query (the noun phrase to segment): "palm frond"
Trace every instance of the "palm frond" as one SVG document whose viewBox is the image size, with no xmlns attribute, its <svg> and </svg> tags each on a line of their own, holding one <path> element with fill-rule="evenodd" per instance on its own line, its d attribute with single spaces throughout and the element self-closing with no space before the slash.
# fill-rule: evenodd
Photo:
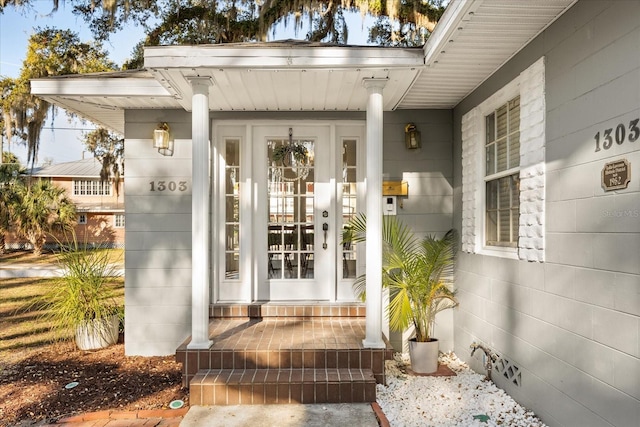
<svg viewBox="0 0 640 427">
<path fill-rule="evenodd" d="M 390 292 L 390 299 L 387 309 L 390 327 L 394 330 L 403 330 L 414 324 L 417 341 L 428 341 L 431 337 L 436 315 L 440 312 L 457 306 L 456 292 L 453 288 L 453 281 L 457 239 L 456 234 L 452 229 L 439 239 L 433 236 L 418 238 L 410 228 L 393 216 L 384 216 L 383 220 L 382 235 L 382 285 Z M 347 224 L 350 242 L 366 242 L 366 216 L 358 215 Z M 363 297 L 366 286 L 366 277 L 360 275 L 354 284 L 354 289 L 359 296 Z"/>
</svg>

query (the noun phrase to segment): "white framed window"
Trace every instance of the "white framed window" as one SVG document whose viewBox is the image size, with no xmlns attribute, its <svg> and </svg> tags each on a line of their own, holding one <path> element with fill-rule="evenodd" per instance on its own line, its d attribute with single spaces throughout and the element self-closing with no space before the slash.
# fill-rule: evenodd
<svg viewBox="0 0 640 427">
<path fill-rule="evenodd" d="M 78 224 L 87 224 L 87 215 L 83 213 L 78 215 Z"/>
<path fill-rule="evenodd" d="M 115 228 L 124 228 L 125 226 L 125 215 L 123 214 L 115 214 L 114 217 L 114 224 Z"/>
<path fill-rule="evenodd" d="M 73 179 L 73 195 L 78 196 L 111 196 L 112 192 L 112 185 L 111 181 L 104 181 L 102 182 L 98 179 Z"/>
<path fill-rule="evenodd" d="M 466 252 L 544 262 L 545 123 L 545 69 L 543 57 L 524 71 L 515 79 L 462 117 L 462 217 L 462 250 Z"/>
<path fill-rule="evenodd" d="M 486 246 L 517 247 L 519 234 L 520 168 L 520 97 L 519 95 L 500 106 L 485 117 L 485 225 L 484 242 Z"/>
</svg>

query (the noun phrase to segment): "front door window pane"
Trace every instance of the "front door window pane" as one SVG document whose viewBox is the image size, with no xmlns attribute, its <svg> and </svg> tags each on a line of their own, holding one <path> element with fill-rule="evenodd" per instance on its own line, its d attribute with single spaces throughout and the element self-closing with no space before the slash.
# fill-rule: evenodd
<svg viewBox="0 0 640 427">
<path fill-rule="evenodd" d="M 268 278 L 273 279 L 298 279 L 313 278 L 314 206 L 314 141 L 302 139 L 272 139 L 268 141 L 268 179 L 267 183 L 268 203 Z"/>
</svg>

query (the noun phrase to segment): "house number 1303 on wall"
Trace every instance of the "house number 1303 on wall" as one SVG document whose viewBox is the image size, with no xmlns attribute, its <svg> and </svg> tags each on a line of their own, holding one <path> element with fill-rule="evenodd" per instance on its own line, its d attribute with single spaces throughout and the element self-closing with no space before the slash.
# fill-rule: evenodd
<svg viewBox="0 0 640 427">
<path fill-rule="evenodd" d="M 619 145 L 623 144 L 627 140 L 632 143 L 636 141 L 640 136 L 640 127 L 639 125 L 640 119 L 637 118 L 630 121 L 628 127 L 621 123 L 614 128 L 605 129 L 602 133 L 599 131 L 594 135 L 595 143 L 595 152 L 601 151 L 601 143 L 603 149 L 608 150 L 612 146 L 614 141 Z"/>
<path fill-rule="evenodd" d="M 151 192 L 161 192 L 168 191 L 173 192 L 177 191 L 182 192 L 187 191 L 188 187 L 187 185 L 187 181 L 151 181 L 149 183 Z"/>
</svg>

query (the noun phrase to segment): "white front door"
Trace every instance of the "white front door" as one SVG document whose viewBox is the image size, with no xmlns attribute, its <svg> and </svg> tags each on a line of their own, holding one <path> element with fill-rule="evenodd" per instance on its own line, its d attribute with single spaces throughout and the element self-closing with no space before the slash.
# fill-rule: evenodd
<svg viewBox="0 0 640 427">
<path fill-rule="evenodd" d="M 221 243 L 218 272 L 219 286 L 214 291 L 214 301 L 334 301 L 355 299 L 350 286 L 357 273 L 356 248 L 342 244 L 343 224 L 358 211 L 359 187 L 363 142 L 363 125 L 261 124 L 247 127 L 242 138 L 237 126 L 220 127 L 216 138 L 220 163 L 217 174 L 223 181 L 220 192 L 214 199 L 225 200 L 217 220 L 223 235 L 216 240 Z"/>
</svg>

